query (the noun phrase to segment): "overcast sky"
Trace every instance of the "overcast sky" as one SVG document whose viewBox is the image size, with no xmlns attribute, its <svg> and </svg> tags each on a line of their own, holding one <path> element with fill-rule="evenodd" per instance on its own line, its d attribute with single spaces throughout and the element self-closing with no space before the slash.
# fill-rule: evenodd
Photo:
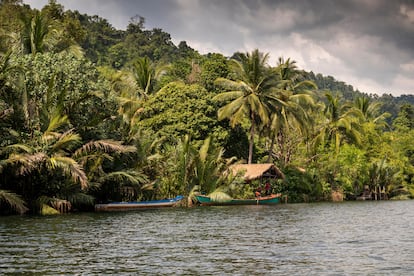
<svg viewBox="0 0 414 276">
<path fill-rule="evenodd" d="M 130 19 L 136 15 L 144 16 L 146 29 L 159 28 L 170 34 L 175 44 L 184 41 L 202 54 L 218 52 L 230 57 L 236 51 L 249 52 L 257 48 L 262 52 L 270 53 L 270 65 L 275 66 L 278 57 L 290 58 L 296 61 L 299 68 L 332 76 L 351 85 L 363 92 L 376 94 L 391 93 L 397 96 L 403 94 L 414 94 L 414 0 L 244 0 L 56 0 L 67 9 L 75 10 L 92 15 L 96 14 L 106 19 L 117 29 L 125 29 Z M 23 0 L 33 8 L 41 9 L 49 1 L 45 0 Z"/>
</svg>

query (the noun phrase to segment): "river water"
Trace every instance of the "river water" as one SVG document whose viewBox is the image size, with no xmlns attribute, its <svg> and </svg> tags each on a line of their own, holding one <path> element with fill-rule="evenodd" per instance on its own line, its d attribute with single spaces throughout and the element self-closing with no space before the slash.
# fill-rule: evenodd
<svg viewBox="0 0 414 276">
<path fill-rule="evenodd" d="M 22 216 L 0 217 L 0 275 L 24 274 L 29 275 L 277 275 L 414 275 L 414 201 L 383 201 L 379 202 L 359 202 L 304 204 L 283 204 L 276 206 L 244 206 L 177 208 L 114 213 L 87 213 L 45 217 L 37 216 Z"/>
</svg>

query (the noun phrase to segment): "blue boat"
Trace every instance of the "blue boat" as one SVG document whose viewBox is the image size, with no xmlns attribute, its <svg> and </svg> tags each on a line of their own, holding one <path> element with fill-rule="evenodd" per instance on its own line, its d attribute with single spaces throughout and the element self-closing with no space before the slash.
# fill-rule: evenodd
<svg viewBox="0 0 414 276">
<path fill-rule="evenodd" d="M 113 202 L 106 204 L 95 204 L 95 211 L 126 211 L 142 209 L 162 208 L 169 207 L 173 207 L 178 205 L 184 198 L 183 196 L 179 196 L 170 199 L 154 200 L 150 201 L 128 202 Z"/>
</svg>

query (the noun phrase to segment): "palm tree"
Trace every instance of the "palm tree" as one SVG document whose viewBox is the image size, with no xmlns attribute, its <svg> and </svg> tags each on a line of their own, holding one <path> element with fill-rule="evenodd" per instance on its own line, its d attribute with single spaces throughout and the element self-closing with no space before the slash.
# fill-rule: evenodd
<svg viewBox="0 0 414 276">
<path fill-rule="evenodd" d="M 353 142 L 359 145 L 361 141 L 361 120 L 362 114 L 360 110 L 355 108 L 348 104 L 341 104 L 340 100 L 338 96 L 334 96 L 330 93 L 326 93 L 327 103 L 324 112 L 326 119 L 319 130 L 314 140 L 314 145 L 317 146 L 329 142 L 333 142 L 333 147 L 334 145 L 336 156 L 339 152 L 341 143 L 346 140 Z"/>
<path fill-rule="evenodd" d="M 194 168 L 196 151 L 191 142 L 190 135 L 186 135 L 178 141 L 176 145 L 165 145 L 166 151 L 165 157 L 166 157 L 163 174 L 160 187 L 160 195 L 166 197 L 172 197 L 181 194 L 188 195 L 193 186 L 192 179 L 194 172 Z"/>
<path fill-rule="evenodd" d="M 168 68 L 168 65 L 160 66 L 156 66 L 152 63 L 148 57 L 138 58 L 133 65 L 132 70 L 133 76 L 139 89 L 144 97 L 145 99 L 150 94 L 154 92 L 155 82 L 165 73 Z"/>
<path fill-rule="evenodd" d="M 272 88 L 274 85 L 274 76 L 267 64 L 269 55 L 261 53 L 256 49 L 251 53 L 239 54 L 237 59 L 232 59 L 230 62 L 231 69 L 234 75 L 234 79 L 218 78 L 215 83 L 227 89 L 228 91 L 217 95 L 213 98 L 217 101 L 231 101 L 219 109 L 218 114 L 218 119 L 221 120 L 228 118 L 232 127 L 242 123 L 246 119 L 250 122 L 249 151 L 248 164 L 252 163 L 253 157 L 254 136 L 257 124 L 267 124 L 269 120 L 269 101 L 272 95 Z"/>
<path fill-rule="evenodd" d="M 212 142 L 211 137 L 206 138 L 203 143 L 203 144 L 200 148 L 196 157 L 194 170 L 195 174 L 194 178 L 194 182 L 199 188 L 199 190 L 204 192 L 208 194 L 217 188 L 220 183 L 222 174 L 226 167 L 226 163 L 223 157 L 224 152 L 223 148 L 215 146 Z"/>
<path fill-rule="evenodd" d="M 311 81 L 299 81 L 300 75 L 294 62 L 289 59 L 285 62 L 283 58 L 279 58 L 279 63 L 276 69 L 276 73 L 278 78 L 278 82 L 275 88 L 276 92 L 274 98 L 270 102 L 272 112 L 269 123 L 266 129 L 271 140 L 269 148 L 268 163 L 271 159 L 273 154 L 273 147 L 276 140 L 279 146 L 279 159 L 285 164 L 289 163 L 291 153 L 288 151 L 285 152 L 285 140 L 288 133 L 291 129 L 299 130 L 301 133 L 306 134 L 308 125 L 310 124 L 311 118 L 306 111 L 314 106 L 314 102 L 311 90 L 316 89 L 316 85 Z"/>
<path fill-rule="evenodd" d="M 119 106 L 118 113 L 121 117 L 122 121 L 121 130 L 123 130 L 124 136 L 132 137 L 134 134 L 136 122 L 140 113 L 143 109 L 142 108 L 143 99 L 139 96 L 142 96 L 135 92 L 140 89 L 137 82 L 135 78 L 131 72 L 121 71 L 115 71 L 114 69 L 107 67 L 100 67 L 99 69 L 101 74 L 110 82 L 111 86 L 111 91 L 118 102 Z"/>
<path fill-rule="evenodd" d="M 5 147 L 4 151 L 9 152 L 7 159 L 2 162 L 2 168 L 6 167 L 17 175 L 21 186 L 15 189 L 24 191 L 25 198 L 32 202 L 41 200 L 43 204 L 62 199 L 75 203 L 92 203 L 94 199 L 85 193 L 92 185 L 98 189 L 100 184 L 110 179 L 127 180 L 134 184 L 140 181 L 139 176 L 124 171 L 108 172 L 103 170 L 103 162 L 113 160 L 113 156 L 118 153 L 135 152 L 136 148 L 132 146 L 124 146 L 121 142 L 109 140 L 101 140 L 91 141 L 83 144 L 79 135 L 75 133 L 71 129 L 62 132 L 58 130 L 69 123 L 66 116 L 55 115 L 51 118 L 48 128 L 39 136 L 25 144 L 15 144 Z"/>
<path fill-rule="evenodd" d="M 50 31 L 49 26 L 50 26 L 48 20 L 38 11 L 32 16 L 25 16 L 23 15 L 21 19 L 24 25 L 23 30 L 21 36 L 21 40 L 23 53 L 27 54 L 31 54 L 35 55 L 37 53 L 43 53 L 46 49 L 47 43 L 46 38 Z"/>
<path fill-rule="evenodd" d="M 85 174 L 81 166 L 75 160 L 68 156 L 68 152 L 79 144 L 81 140 L 80 136 L 70 130 L 63 132 L 56 132 L 57 129 L 68 123 L 67 116 L 55 115 L 50 121 L 48 127 L 43 134 L 36 139 L 26 144 L 14 144 L 6 147 L 6 149 L 10 149 L 12 153 L 8 157 L 6 163 L 11 166 L 21 175 L 27 175 L 35 171 L 42 173 L 43 170 L 46 170 L 53 174 L 53 172 L 69 176 L 84 189 L 88 187 L 88 182 Z"/>
<path fill-rule="evenodd" d="M 36 55 L 37 53 L 54 52 L 56 53 L 65 51 L 72 54 L 77 57 L 82 57 L 84 53 L 82 49 L 72 36 L 64 32 L 64 26 L 59 22 L 53 18 L 50 18 L 42 12 L 34 11 L 34 13 L 23 13 L 19 16 L 22 23 L 22 28 L 20 33 L 8 33 L 5 35 L 6 41 L 8 47 L 14 49 L 14 52 Z"/>
<path fill-rule="evenodd" d="M 360 96 L 362 97 L 357 97 L 354 102 L 354 106 L 361 111 L 364 121 L 368 123 L 370 122 L 374 123 L 377 127 L 384 128 L 389 126 L 386 121 L 387 118 L 391 115 L 387 112 L 380 114 L 381 103 L 377 101 L 378 102 L 371 102 L 370 98 L 366 96 Z"/>
<path fill-rule="evenodd" d="M 87 176 L 91 189 L 102 200 L 124 200 L 118 197 L 123 187 L 130 187 L 134 189 L 134 193 L 141 189 L 141 185 L 147 182 L 147 177 L 139 170 L 129 166 L 128 162 L 123 162 L 119 155 L 127 153 L 136 153 L 136 146 L 124 145 L 119 141 L 109 140 L 97 140 L 85 143 L 74 152 L 72 157 L 83 167 Z"/>
</svg>

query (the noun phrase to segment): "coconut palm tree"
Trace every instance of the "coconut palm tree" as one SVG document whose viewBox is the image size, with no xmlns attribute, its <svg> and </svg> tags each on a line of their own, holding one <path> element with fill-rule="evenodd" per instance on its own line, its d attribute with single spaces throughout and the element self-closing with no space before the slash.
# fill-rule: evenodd
<svg viewBox="0 0 414 276">
<path fill-rule="evenodd" d="M 248 164 L 252 163 L 253 157 L 253 151 L 255 131 L 258 124 L 267 124 L 269 120 L 269 106 L 268 104 L 273 92 L 272 89 L 275 83 L 275 77 L 272 73 L 267 63 L 269 55 L 261 53 L 256 49 L 251 53 L 239 54 L 237 59 L 230 60 L 230 67 L 234 75 L 234 79 L 218 78 L 215 83 L 229 91 L 214 96 L 214 100 L 226 102 L 228 103 L 219 109 L 218 114 L 218 119 L 221 120 L 228 118 L 232 127 L 242 123 L 245 119 L 250 122 L 249 151 Z"/>
<path fill-rule="evenodd" d="M 50 18 L 42 12 L 35 10 L 34 13 L 21 13 L 20 18 L 22 25 L 21 31 L 18 33 L 11 32 L 4 35 L 5 40 L 8 48 L 13 49 L 14 52 L 24 54 L 30 54 L 35 55 L 39 53 L 54 52 L 56 53 L 65 51 L 79 57 L 83 57 L 83 51 L 82 49 L 72 36 L 64 32 L 62 24 L 53 18 Z"/>
<path fill-rule="evenodd" d="M 328 142 L 332 142 L 335 150 L 336 156 L 339 152 L 341 143 L 347 140 L 356 144 L 359 145 L 361 141 L 361 121 L 362 115 L 361 110 L 353 107 L 349 104 L 341 104 L 340 100 L 338 96 L 334 96 L 330 93 L 326 93 L 327 104 L 326 104 L 324 112 L 326 120 L 317 131 L 317 134 L 314 140 L 314 145 L 317 146 Z"/>
<path fill-rule="evenodd" d="M 391 116 L 388 112 L 383 112 L 385 113 L 380 114 L 381 103 L 377 101 L 378 102 L 372 102 L 369 97 L 365 96 L 360 96 L 362 97 L 357 97 L 354 102 L 354 106 L 362 112 L 363 118 L 366 123 L 370 122 L 374 123 L 377 127 L 382 128 L 390 127 L 389 126 L 386 121 L 387 118 Z"/>
<path fill-rule="evenodd" d="M 279 58 L 279 63 L 275 70 L 277 75 L 278 81 L 275 89 L 275 95 L 270 102 L 272 112 L 270 118 L 269 124 L 267 125 L 266 129 L 271 140 L 269 147 L 268 163 L 270 162 L 273 154 L 273 148 L 276 141 L 278 142 L 279 150 L 279 160 L 286 164 L 289 162 L 291 153 L 285 150 L 285 146 L 286 138 L 290 130 L 294 129 L 300 131 L 306 137 L 307 129 L 311 122 L 311 118 L 307 111 L 314 106 L 314 102 L 311 90 L 316 89 L 316 85 L 311 81 L 300 81 L 300 74 L 294 62 L 289 59 L 285 62 L 283 58 Z"/>
<path fill-rule="evenodd" d="M 123 135 L 131 137 L 134 135 L 133 130 L 139 115 L 142 110 L 142 105 L 143 99 L 139 93 L 138 95 L 136 91 L 140 90 L 136 80 L 131 72 L 123 71 L 116 71 L 112 68 L 106 67 L 100 67 L 99 70 L 102 75 L 110 82 L 111 86 L 111 91 L 117 100 L 119 106 L 118 113 L 121 117 L 122 124 L 121 125 L 121 131 L 123 131 Z"/>
</svg>

